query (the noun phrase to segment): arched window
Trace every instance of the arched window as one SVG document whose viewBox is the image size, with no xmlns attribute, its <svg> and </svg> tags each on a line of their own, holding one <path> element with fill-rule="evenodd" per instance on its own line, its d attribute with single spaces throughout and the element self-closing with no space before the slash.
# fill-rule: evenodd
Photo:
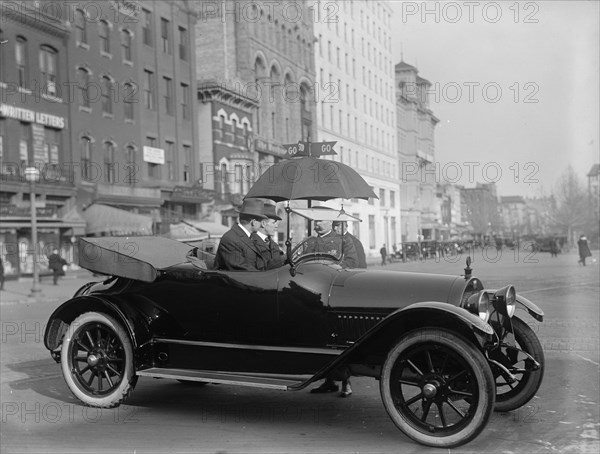
<svg viewBox="0 0 600 454">
<path fill-rule="evenodd" d="M 42 87 L 48 95 L 55 96 L 57 95 L 57 51 L 49 46 L 44 45 L 40 47 L 39 60 L 40 70 L 42 77 Z"/>
<path fill-rule="evenodd" d="M 100 20 L 98 24 L 99 28 L 100 50 L 105 53 L 110 54 L 110 27 L 109 23 L 105 20 Z"/>
<path fill-rule="evenodd" d="M 123 98 L 124 112 L 125 119 L 134 120 L 134 103 L 135 99 L 136 89 L 133 83 L 129 82 L 124 84 L 124 94 Z"/>
<path fill-rule="evenodd" d="M 116 179 L 115 160 L 115 143 L 111 141 L 105 141 L 103 145 L 104 163 L 104 181 L 110 184 L 115 183 Z"/>
<path fill-rule="evenodd" d="M 87 29 L 86 25 L 87 19 L 85 13 L 82 9 L 77 9 L 75 12 L 75 19 L 76 37 L 76 41 L 80 43 L 87 44 Z"/>
<path fill-rule="evenodd" d="M 113 113 L 112 106 L 112 97 L 113 83 L 111 79 L 107 76 L 103 76 L 102 79 L 101 91 L 102 103 L 102 109 L 103 113 L 111 114 Z"/>
<path fill-rule="evenodd" d="M 121 31 L 121 37 L 122 59 L 125 61 L 132 61 L 132 33 L 128 30 L 125 29 Z"/>
<path fill-rule="evenodd" d="M 88 90 L 89 90 L 89 82 L 90 74 L 88 70 L 81 67 L 77 69 L 77 78 L 78 86 L 80 97 L 79 101 L 81 106 L 86 108 L 90 108 L 90 98 Z"/>
<path fill-rule="evenodd" d="M 130 185 L 134 185 L 137 181 L 135 177 L 137 172 L 137 168 L 135 152 L 135 147 L 132 145 L 126 145 L 126 164 L 125 168 L 126 170 L 125 179 L 125 183 Z"/>
<path fill-rule="evenodd" d="M 87 136 L 82 136 L 80 140 L 81 171 L 82 178 L 89 181 L 92 177 L 91 166 L 93 150 L 93 142 L 91 138 Z"/>
<path fill-rule="evenodd" d="M 27 88 L 28 83 L 27 80 L 27 41 L 23 36 L 18 36 L 16 40 L 15 47 L 15 61 L 17 69 L 17 79 L 20 87 Z"/>
</svg>

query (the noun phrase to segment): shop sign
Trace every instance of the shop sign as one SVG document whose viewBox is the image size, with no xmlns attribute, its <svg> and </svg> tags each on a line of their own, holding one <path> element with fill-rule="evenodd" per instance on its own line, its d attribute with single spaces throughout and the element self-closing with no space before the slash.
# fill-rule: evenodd
<svg viewBox="0 0 600 454">
<path fill-rule="evenodd" d="M 37 112 L 27 109 L 6 104 L 0 104 L 0 116 L 19 120 L 25 122 L 32 122 L 58 129 L 63 129 L 65 126 L 65 118 L 41 112 Z"/>
<path fill-rule="evenodd" d="M 184 186 L 175 186 L 172 193 L 171 200 L 173 201 L 180 200 L 193 201 L 197 203 L 208 203 L 214 201 L 214 191 L 206 189 L 200 187 L 190 186 L 192 187 Z"/>
<path fill-rule="evenodd" d="M 274 144 L 258 138 L 256 138 L 254 142 L 255 149 L 260 152 L 265 152 L 273 155 L 280 156 L 285 156 L 288 152 L 282 146 Z"/>
<path fill-rule="evenodd" d="M 143 146 L 143 161 L 156 164 L 165 164 L 165 154 L 164 149 L 147 146 Z"/>
<path fill-rule="evenodd" d="M 31 214 L 31 210 L 30 207 L 24 207 L 10 206 L 4 205 L 0 207 L 0 217 L 15 217 L 22 218 L 24 217 L 29 218 Z M 36 207 L 36 216 L 42 218 L 55 218 L 57 213 L 56 207 Z"/>
</svg>

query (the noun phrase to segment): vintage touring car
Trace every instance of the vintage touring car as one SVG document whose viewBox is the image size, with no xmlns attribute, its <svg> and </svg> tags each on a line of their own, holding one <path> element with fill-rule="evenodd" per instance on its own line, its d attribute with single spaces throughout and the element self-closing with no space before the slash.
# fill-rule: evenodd
<svg viewBox="0 0 600 454">
<path fill-rule="evenodd" d="M 109 275 L 104 281 L 89 283 L 52 313 L 43 338 L 54 359 L 60 363 L 68 387 L 77 398 L 89 406 L 115 407 L 128 397 L 140 376 L 298 391 L 327 376 L 369 376 L 378 379 L 382 401 L 391 419 L 404 434 L 422 444 L 437 447 L 454 447 L 472 440 L 484 429 L 493 410 L 506 412 L 521 407 L 533 397 L 541 384 L 544 370 L 543 350 L 533 330 L 515 311 L 543 321 L 543 310 L 517 293 L 511 284 L 498 290 L 485 289 L 481 281 L 473 276 L 468 262 L 464 275 L 452 276 L 364 269 L 342 269 L 337 258 L 327 254 L 306 254 L 279 268 L 262 272 L 211 270 L 209 254 L 177 241 L 154 237 L 106 237 L 80 239 L 80 265 L 94 272 Z"/>
</svg>

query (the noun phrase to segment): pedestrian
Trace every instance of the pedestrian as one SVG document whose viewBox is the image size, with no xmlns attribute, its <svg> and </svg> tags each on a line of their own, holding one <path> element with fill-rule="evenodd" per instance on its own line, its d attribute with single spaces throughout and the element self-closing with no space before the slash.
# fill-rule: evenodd
<svg viewBox="0 0 600 454">
<path fill-rule="evenodd" d="M 380 250 L 381 258 L 382 260 L 381 265 L 385 267 L 387 255 L 387 250 L 385 245 L 384 243 L 382 247 Z"/>
<path fill-rule="evenodd" d="M 586 258 L 592 256 L 588 243 L 587 239 L 585 235 L 581 235 L 577 243 L 578 247 L 579 255 L 580 259 L 578 263 L 581 265 L 586 266 Z"/>
<path fill-rule="evenodd" d="M 552 240 L 551 238 L 550 249 L 551 257 L 557 257 L 560 250 L 560 247 L 557 238 L 553 238 Z"/>
<path fill-rule="evenodd" d="M 5 272 L 2 258 L 0 256 L 0 291 L 4 290 L 5 276 Z"/>
<path fill-rule="evenodd" d="M 65 272 L 63 267 L 68 265 L 68 262 L 59 255 L 58 249 L 54 249 L 52 254 L 48 257 L 49 263 L 49 267 L 53 273 L 53 284 L 57 285 L 58 280 L 59 276 L 64 276 Z"/>
<path fill-rule="evenodd" d="M 261 222 L 268 219 L 264 212 L 264 203 L 259 200 L 248 199 L 244 201 L 242 206 L 238 212 L 238 222 L 231 227 L 223 236 L 220 241 L 217 251 L 214 263 L 214 269 L 236 271 L 261 271 L 265 270 L 267 265 L 266 260 L 263 256 L 257 242 L 256 236 L 252 237 L 252 233 L 257 233 L 261 226 Z"/>
</svg>

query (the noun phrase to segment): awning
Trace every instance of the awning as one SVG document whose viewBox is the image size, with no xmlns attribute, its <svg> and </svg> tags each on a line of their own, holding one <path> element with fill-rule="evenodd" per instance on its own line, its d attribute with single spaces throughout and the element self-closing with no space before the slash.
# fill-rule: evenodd
<svg viewBox="0 0 600 454">
<path fill-rule="evenodd" d="M 192 225 L 200 231 L 208 233 L 210 237 L 220 237 L 229 230 L 229 227 L 223 225 L 218 223 L 205 221 L 186 221 Z"/>
<path fill-rule="evenodd" d="M 146 216 L 133 213 L 127 211 L 104 205 L 98 204 L 94 204 L 83 211 L 83 217 L 86 221 L 86 234 L 129 235 L 152 235 L 152 219 Z"/>
<path fill-rule="evenodd" d="M 165 237 L 177 240 L 184 241 L 197 241 L 202 239 L 209 238 L 207 232 L 199 230 L 199 229 L 193 226 L 188 222 L 182 222 L 175 224 L 171 224 L 169 227 L 169 232 L 164 235 Z"/>
</svg>

